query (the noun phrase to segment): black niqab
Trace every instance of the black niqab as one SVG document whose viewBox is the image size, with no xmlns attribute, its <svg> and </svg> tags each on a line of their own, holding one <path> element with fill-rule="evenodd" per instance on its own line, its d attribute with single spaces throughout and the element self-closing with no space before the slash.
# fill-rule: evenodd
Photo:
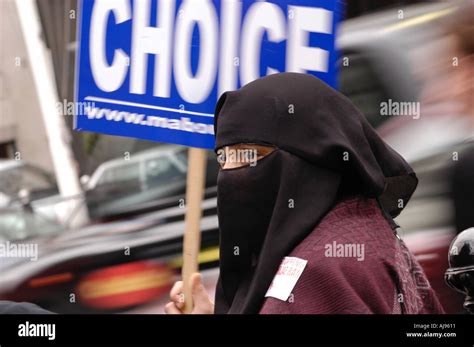
<svg viewBox="0 0 474 347">
<path fill-rule="evenodd" d="M 220 248 L 220 275 L 216 291 L 216 313 L 258 313 L 263 302 L 265 294 L 283 258 L 291 252 L 316 226 L 341 196 L 341 192 L 357 193 L 377 198 L 385 211 L 393 217 L 397 216 L 406 204 L 416 187 L 417 179 L 411 168 L 400 155 L 383 142 L 364 117 L 348 99 L 315 77 L 307 74 L 281 73 L 268 76 L 250 83 L 238 90 L 224 93 L 219 100 L 215 111 L 216 149 L 239 143 L 252 143 L 276 146 L 275 151 L 252 166 L 220 171 L 218 179 L 218 211 L 221 241 Z"/>
</svg>

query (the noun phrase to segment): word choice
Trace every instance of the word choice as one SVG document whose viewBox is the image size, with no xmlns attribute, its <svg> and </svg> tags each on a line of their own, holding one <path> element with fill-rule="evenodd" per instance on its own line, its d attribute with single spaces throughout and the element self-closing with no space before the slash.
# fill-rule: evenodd
<svg viewBox="0 0 474 347">
<path fill-rule="evenodd" d="M 109 1 L 95 1 L 92 10 L 89 40 L 89 58 L 92 75 L 96 85 L 104 92 L 113 92 L 121 88 L 125 81 L 129 81 L 129 93 L 141 95 L 146 94 L 147 75 L 153 77 L 153 97 L 169 98 L 172 91 L 171 79 L 173 78 L 178 92 L 184 101 L 197 104 L 208 99 L 217 80 L 219 96 L 223 91 L 236 89 L 239 80 L 244 85 L 260 77 L 261 49 L 263 41 L 278 44 L 285 44 L 284 71 L 303 72 L 312 71 L 327 72 L 330 51 L 310 45 L 310 34 L 315 33 L 325 35 L 333 34 L 333 11 L 305 6 L 288 6 L 286 12 L 276 4 L 259 1 L 253 2 L 243 15 L 243 5 L 241 1 L 221 1 L 219 12 L 214 2 L 209 0 L 183 0 L 179 6 L 172 0 L 158 0 L 156 7 L 156 25 L 151 25 L 151 0 L 134 1 L 132 7 L 129 0 Z M 112 42 L 109 38 L 123 25 L 131 25 L 131 37 Z M 195 44 L 193 37 L 196 27 L 199 34 L 199 59 L 194 72 L 192 64 Z M 147 73 L 148 59 L 154 56 L 153 74 Z M 275 68 L 266 66 L 266 74 L 280 72 Z M 130 39 L 130 53 L 126 53 L 124 40 Z"/>
</svg>

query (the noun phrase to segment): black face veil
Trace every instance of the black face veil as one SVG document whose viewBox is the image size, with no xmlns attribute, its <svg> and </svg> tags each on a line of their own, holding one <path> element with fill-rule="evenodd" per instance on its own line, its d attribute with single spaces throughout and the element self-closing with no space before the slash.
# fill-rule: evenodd
<svg viewBox="0 0 474 347">
<path fill-rule="evenodd" d="M 293 250 L 315 227 L 342 194 L 357 193 L 377 198 L 384 210 L 393 217 L 399 214 L 416 188 L 417 178 L 403 158 L 382 141 L 364 117 L 347 98 L 311 75 L 292 73 L 282 73 L 268 76 L 248 84 L 239 90 L 224 93 L 218 102 L 215 113 L 216 149 L 239 143 L 252 143 L 276 146 L 276 150 L 253 166 L 220 171 L 218 179 L 218 211 L 220 230 L 220 275 L 216 291 L 216 313 L 258 313 L 267 290 L 283 258 Z"/>
</svg>

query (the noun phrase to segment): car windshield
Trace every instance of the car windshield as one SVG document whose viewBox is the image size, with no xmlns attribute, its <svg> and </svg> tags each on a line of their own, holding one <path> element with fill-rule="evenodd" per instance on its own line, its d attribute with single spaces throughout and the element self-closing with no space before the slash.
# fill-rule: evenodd
<svg viewBox="0 0 474 347">
<path fill-rule="evenodd" d="M 124 182 L 131 181 L 139 181 L 140 177 L 139 167 L 136 162 L 130 162 L 132 163 L 127 163 L 120 165 L 113 166 L 106 169 L 104 171 L 97 183 L 97 186 L 101 186 L 107 184 Z"/>
<path fill-rule="evenodd" d="M 55 189 L 55 185 L 52 183 L 52 179 L 40 171 L 32 167 L 25 165 L 17 166 L 0 171 L 0 191 L 7 195 L 16 197 L 21 189 L 27 190 L 33 193 L 36 192 Z"/>
<path fill-rule="evenodd" d="M 182 151 L 166 153 L 160 153 L 155 156 L 148 156 L 128 162 L 113 165 L 105 169 L 97 183 L 97 186 L 110 185 L 115 185 L 118 183 L 130 183 L 134 182 L 144 184 L 148 186 L 154 186 L 162 184 L 167 184 L 169 179 L 173 179 L 185 176 L 185 166 L 186 156 Z"/>
<path fill-rule="evenodd" d="M 162 184 L 166 184 L 170 180 L 176 179 L 179 177 L 184 177 L 185 173 L 178 167 L 179 163 L 176 163 L 171 157 L 167 156 L 160 156 L 162 157 L 152 158 L 145 160 L 144 165 L 144 178 L 147 186 L 154 186 Z"/>
<path fill-rule="evenodd" d="M 39 236 L 56 234 L 64 230 L 62 227 L 46 219 L 28 212 L 20 211 L 4 211 L 0 213 L 0 240 L 14 241 L 27 239 Z"/>
</svg>

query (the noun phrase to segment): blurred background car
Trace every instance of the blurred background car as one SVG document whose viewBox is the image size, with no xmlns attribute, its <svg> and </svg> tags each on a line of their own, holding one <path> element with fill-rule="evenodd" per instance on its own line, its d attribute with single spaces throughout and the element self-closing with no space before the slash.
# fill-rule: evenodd
<svg viewBox="0 0 474 347">
<path fill-rule="evenodd" d="M 82 180 L 86 190 L 86 200 L 90 217 L 94 219 L 109 219 L 118 218 L 148 211 L 176 205 L 177 201 L 183 200 L 186 186 L 187 158 L 187 149 L 180 146 L 166 145 L 134 153 L 130 158 L 125 159 L 121 158 L 113 159 L 102 164 L 96 169 L 92 176 L 83 176 Z M 213 153 L 208 152 L 206 187 L 215 186 L 218 166 Z"/>
<path fill-rule="evenodd" d="M 76 230 L 71 230 L 22 241 L 38 244 L 38 255 L 35 261 L 24 258 L 5 258 L 0 263 L 0 299 L 34 302 L 53 311 L 66 313 L 79 312 L 103 312 L 130 309 L 138 305 L 166 298 L 171 285 L 179 277 L 182 261 L 183 209 L 177 206 L 146 214 L 136 218 L 93 225 Z M 209 277 L 205 269 L 216 269 L 218 262 L 218 228 L 216 214 L 216 198 L 204 200 L 203 207 L 206 216 L 201 221 L 202 239 L 202 250 L 199 258 L 205 279 Z M 213 275 L 212 280 L 208 282 L 211 287 L 218 278 Z"/>
<path fill-rule="evenodd" d="M 35 166 L 19 160 L 10 160 L 0 159 L 0 207 L 9 205 L 18 200 L 21 194 L 21 191 L 28 191 L 30 202 L 58 194 L 58 190 L 53 176 L 48 173 L 44 170 Z"/>
<path fill-rule="evenodd" d="M 0 241 L 21 241 L 59 234 L 65 230 L 62 226 L 35 213 L 18 208 L 0 208 Z"/>
<path fill-rule="evenodd" d="M 44 219 L 48 219 L 67 228 L 70 221 L 74 216 L 63 207 L 70 200 L 83 200 L 82 194 L 78 196 L 64 198 L 60 196 L 57 184 L 53 176 L 45 170 L 22 160 L 7 159 L 9 160 L 0 159 L 0 208 L 5 207 L 20 207 L 24 210 L 37 213 Z"/>
</svg>

